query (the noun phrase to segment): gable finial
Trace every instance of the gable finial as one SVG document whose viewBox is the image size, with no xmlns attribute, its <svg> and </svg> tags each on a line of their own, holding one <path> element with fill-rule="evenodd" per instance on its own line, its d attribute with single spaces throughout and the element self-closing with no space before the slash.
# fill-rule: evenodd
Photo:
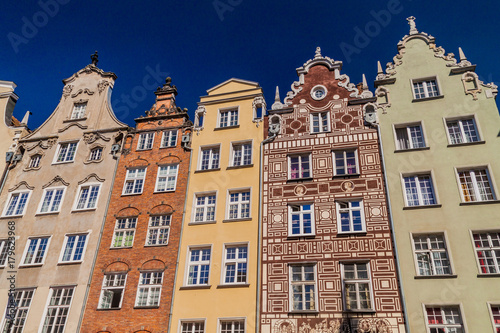
<svg viewBox="0 0 500 333">
<path fill-rule="evenodd" d="M 384 73 L 381 65 L 380 61 L 377 61 L 377 74 L 382 74 Z"/>
<path fill-rule="evenodd" d="M 280 87 L 276 86 L 275 98 L 275 102 L 279 102 L 280 101 L 279 88 Z"/>
<path fill-rule="evenodd" d="M 367 90 L 369 89 L 366 78 L 364 72 L 362 75 L 362 83 L 363 91 Z"/>
<path fill-rule="evenodd" d="M 321 52 L 321 48 L 319 47 L 317 47 L 315 53 L 315 59 L 320 58 L 322 58 Z"/>
<path fill-rule="evenodd" d="M 27 125 L 29 118 L 30 115 L 32 115 L 32 112 L 28 111 L 27 110 L 21 122 L 23 125 Z"/>
<path fill-rule="evenodd" d="M 464 61 L 468 60 L 467 59 L 462 49 L 461 48 L 460 46 L 459 49 L 459 58 L 460 62 Z"/>
<path fill-rule="evenodd" d="M 92 65 L 97 66 L 98 60 L 98 53 L 96 50 L 95 53 L 91 55 L 91 59 Z"/>
<path fill-rule="evenodd" d="M 413 16 L 411 16 L 407 18 L 408 23 L 410 26 L 410 35 L 419 33 L 418 32 L 418 29 L 417 31 L 415 21 L 416 18 Z"/>
<path fill-rule="evenodd" d="M 280 102 L 279 88 L 280 87 L 276 86 L 275 101 L 272 105 L 272 110 L 282 109 L 284 105 Z"/>
</svg>

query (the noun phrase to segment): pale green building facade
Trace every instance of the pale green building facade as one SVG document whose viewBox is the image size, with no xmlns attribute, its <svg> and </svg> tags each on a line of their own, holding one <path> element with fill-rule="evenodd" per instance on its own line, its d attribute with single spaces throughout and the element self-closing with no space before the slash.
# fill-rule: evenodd
<svg viewBox="0 0 500 333">
<path fill-rule="evenodd" d="M 460 48 L 457 59 L 435 44 L 435 38 L 416 29 L 415 18 L 409 17 L 410 32 L 398 44 L 398 53 L 383 72 L 380 65 L 375 83 L 377 99 L 377 118 L 380 130 L 401 278 L 406 307 L 408 326 L 411 332 L 496 332 L 500 313 L 500 119 L 495 101 L 497 86 L 483 83 L 475 72 L 475 66 L 468 61 Z"/>
</svg>

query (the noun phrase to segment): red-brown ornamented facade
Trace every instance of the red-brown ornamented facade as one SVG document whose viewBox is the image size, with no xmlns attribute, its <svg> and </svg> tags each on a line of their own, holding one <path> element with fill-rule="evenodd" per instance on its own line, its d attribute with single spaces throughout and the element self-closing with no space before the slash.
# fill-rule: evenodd
<svg viewBox="0 0 500 333">
<path fill-rule="evenodd" d="M 342 63 L 321 55 L 318 47 L 316 57 L 297 69 L 299 81 L 294 83 L 283 104 L 277 99 L 268 115 L 269 138 L 264 142 L 263 161 L 263 197 L 260 326 L 262 333 L 301 332 L 404 332 L 404 321 L 391 235 L 376 126 L 364 121 L 368 110 L 367 120 L 371 122 L 373 95 L 368 91 L 365 83 L 356 88 L 346 75 L 340 75 Z"/>
</svg>

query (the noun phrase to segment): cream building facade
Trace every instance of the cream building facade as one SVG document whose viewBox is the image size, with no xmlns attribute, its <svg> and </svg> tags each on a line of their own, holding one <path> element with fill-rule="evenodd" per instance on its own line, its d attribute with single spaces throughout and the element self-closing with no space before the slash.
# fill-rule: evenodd
<svg viewBox="0 0 500 333">
<path fill-rule="evenodd" d="M 192 142 L 192 153 L 189 179 L 173 302 L 173 313 L 169 331 L 182 333 L 205 332 L 255 332 L 257 298 L 259 207 L 260 144 L 263 139 L 263 116 L 266 109 L 261 87 L 257 83 L 238 79 L 230 79 L 208 90 L 208 95 L 201 97 L 195 119 L 195 127 Z"/>
<path fill-rule="evenodd" d="M 398 53 L 383 72 L 380 65 L 375 83 L 381 136 L 391 206 L 409 327 L 411 332 L 497 332 L 499 323 L 493 324 L 493 317 L 500 318 L 500 154 L 500 119 L 495 101 L 497 86 L 480 81 L 473 65 L 459 48 L 459 60 L 435 44 L 435 38 L 417 30 L 414 17 L 409 17 L 410 32 L 398 44 Z"/>
</svg>

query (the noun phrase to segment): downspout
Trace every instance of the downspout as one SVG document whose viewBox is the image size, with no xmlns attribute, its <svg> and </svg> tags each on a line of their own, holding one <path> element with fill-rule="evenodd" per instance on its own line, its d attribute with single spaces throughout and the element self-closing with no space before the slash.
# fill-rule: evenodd
<svg viewBox="0 0 500 333">
<path fill-rule="evenodd" d="M 80 332 L 81 327 L 86 306 L 88 296 L 90 289 L 92 279 L 96 264 L 103 233 L 104 228 L 113 191 L 114 184 L 119 163 L 119 157 L 116 156 L 116 152 L 113 152 L 113 158 L 116 159 L 115 168 L 113 174 L 112 181 L 111 179 L 110 189 L 101 227 L 99 235 L 95 253 L 91 268 L 87 286 L 82 306 L 82 309 L 77 328 L 77 332 Z M 120 151 L 122 150 L 125 143 L 125 135 L 124 137 Z"/>
<path fill-rule="evenodd" d="M 9 162 L 6 162 L 6 166 L 5 167 L 2 175 L 0 189 L 0 194 L 2 191 L 4 186 L 9 172 L 9 168 L 11 164 L 11 161 L 7 161 Z"/>
<path fill-rule="evenodd" d="M 398 278 L 398 283 L 400 291 L 404 319 L 405 321 L 405 328 L 407 333 L 410 333 L 407 311 L 406 306 L 405 298 L 402 286 L 401 273 L 399 262 L 398 248 L 395 235 L 393 219 L 392 218 L 392 211 L 386 171 L 382 140 L 380 130 L 379 124 L 373 123 L 373 124 L 377 129 L 378 140 L 380 149 L 380 153 L 382 168 L 382 172 L 384 179 L 384 184 L 386 195 L 387 201 L 386 199 L 389 217 L 389 221 L 391 230 L 391 236 L 394 246 L 393 246 L 395 257 L 395 265 L 397 270 Z"/>
</svg>

